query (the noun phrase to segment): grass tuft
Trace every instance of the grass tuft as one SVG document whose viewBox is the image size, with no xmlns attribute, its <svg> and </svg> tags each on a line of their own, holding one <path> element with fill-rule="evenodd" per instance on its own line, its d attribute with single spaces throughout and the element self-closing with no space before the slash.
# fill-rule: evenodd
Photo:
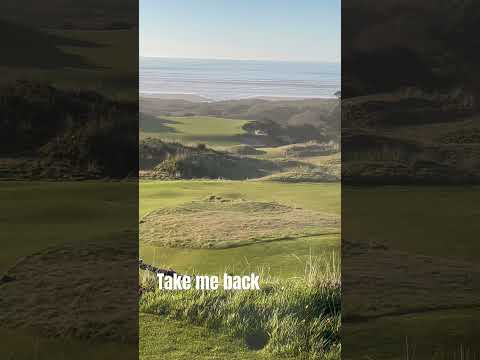
<svg viewBox="0 0 480 360">
<path fill-rule="evenodd" d="M 180 320 L 218 330 L 244 342 L 251 350 L 259 350 L 277 356 L 310 359 L 338 359 L 340 354 L 341 298 L 341 289 L 338 263 L 332 261 L 327 272 L 319 271 L 326 268 L 322 260 L 310 258 L 306 265 L 305 277 L 277 280 L 266 275 L 262 280 L 260 291 L 227 291 L 222 289 L 214 291 L 189 290 L 181 291 L 156 291 L 144 294 L 140 301 L 140 310 L 144 313 L 160 315 L 173 319 Z"/>
</svg>

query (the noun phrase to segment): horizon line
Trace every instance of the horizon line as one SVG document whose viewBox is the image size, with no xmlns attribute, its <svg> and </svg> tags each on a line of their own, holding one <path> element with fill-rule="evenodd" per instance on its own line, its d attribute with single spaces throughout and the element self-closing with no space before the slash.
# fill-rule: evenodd
<svg viewBox="0 0 480 360">
<path fill-rule="evenodd" d="M 190 57 L 168 56 L 159 56 L 143 55 L 139 55 L 139 58 L 167 59 L 184 60 L 211 60 L 216 61 L 214 60 L 225 61 L 248 61 L 252 62 L 254 61 L 277 62 L 285 62 L 308 63 L 320 63 L 337 64 L 341 65 L 341 60 L 334 61 L 316 60 L 287 59 L 250 59 L 244 58 L 240 59 L 236 58 L 224 58 L 220 57 L 214 58 L 215 57 L 210 58 L 206 57 Z"/>
</svg>

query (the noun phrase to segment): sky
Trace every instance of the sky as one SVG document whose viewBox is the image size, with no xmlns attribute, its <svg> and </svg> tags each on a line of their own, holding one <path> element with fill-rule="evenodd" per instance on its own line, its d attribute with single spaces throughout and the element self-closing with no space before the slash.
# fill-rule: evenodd
<svg viewBox="0 0 480 360">
<path fill-rule="evenodd" d="M 341 27 L 340 23 L 341 11 L 340 0 L 140 0 L 140 56 L 149 57 L 268 60 L 329 62 L 340 62 L 341 55 L 340 36 Z"/>
</svg>

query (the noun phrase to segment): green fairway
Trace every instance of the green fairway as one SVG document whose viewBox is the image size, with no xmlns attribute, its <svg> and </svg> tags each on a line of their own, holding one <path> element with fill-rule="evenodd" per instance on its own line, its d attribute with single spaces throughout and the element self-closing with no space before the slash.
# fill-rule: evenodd
<svg viewBox="0 0 480 360">
<path fill-rule="evenodd" d="M 0 182 L 0 202 L 2 206 L 1 218 L 8 220 L 8 225 L 1 228 L 2 249 L 0 253 L 0 275 L 23 257 L 47 248 L 68 243 L 78 243 L 108 240 L 128 229 L 136 226 L 136 220 L 133 215 L 137 210 L 136 182 L 95 182 Z M 113 358 L 117 359 L 128 358 L 128 345 L 123 348 L 113 344 L 101 344 L 88 346 L 89 352 L 85 354 L 85 343 L 77 340 L 47 339 L 33 333 L 24 333 L 19 330 L 6 330 L 0 327 L 0 336 L 7 347 L 0 347 L 0 359 L 82 359 L 86 356 L 93 359 Z"/>
<path fill-rule="evenodd" d="M 341 188 L 345 195 L 343 205 L 343 214 L 346 220 L 342 229 L 344 239 L 384 244 L 393 251 L 405 251 L 412 255 L 419 254 L 450 261 L 472 262 L 471 268 L 475 267 L 480 249 L 478 234 L 480 230 L 478 203 L 480 199 L 479 186 L 396 186 L 374 187 L 346 187 Z M 458 309 L 429 311 L 399 316 L 391 316 L 363 322 L 344 324 L 343 347 L 348 350 L 342 354 L 345 359 L 367 358 L 376 359 L 401 360 L 406 358 L 406 343 L 408 339 L 411 354 L 414 348 L 416 352 L 415 359 L 435 359 L 476 358 L 478 353 L 476 338 L 480 314 L 477 308 L 469 309 Z M 376 211 L 363 211 L 364 206 Z M 445 282 L 452 274 L 445 273 Z M 376 334 L 374 344 L 371 334 Z M 475 297 L 471 297 L 471 301 L 475 304 Z M 344 264 L 348 262 L 348 258 L 343 260 Z M 415 298 L 420 295 L 411 295 Z"/>
<path fill-rule="evenodd" d="M 91 90 L 116 99 L 124 99 L 137 101 L 138 71 L 136 67 L 131 66 L 139 61 L 137 57 L 138 47 L 138 32 L 134 30 L 47 30 L 41 33 L 45 37 L 51 36 L 50 42 L 58 46 L 58 50 L 69 56 L 77 57 L 79 63 L 65 64 L 51 69 L 38 67 L 34 61 L 32 67 L 15 69 L 5 74 L 0 83 L 8 83 L 20 79 L 43 83 L 48 80 L 49 84 L 58 88 L 70 90 L 74 89 Z M 53 65 L 60 60 L 54 57 L 49 59 Z M 64 40 L 55 44 L 55 37 L 60 37 Z M 132 54 L 126 57 L 125 54 Z"/>
<path fill-rule="evenodd" d="M 181 273 L 216 274 L 227 272 L 237 274 L 248 274 L 252 272 L 261 272 L 267 277 L 284 278 L 300 276 L 304 273 L 306 261 L 312 256 L 322 259 L 328 264 L 332 256 L 339 256 L 339 250 L 340 236 L 337 234 L 268 243 L 264 244 L 259 244 L 229 249 L 210 250 L 206 249 L 185 249 L 163 248 L 147 245 L 141 245 L 141 256 L 146 262 L 165 267 L 172 268 Z"/>
<path fill-rule="evenodd" d="M 349 203 L 344 203 L 343 214 L 350 220 L 344 224 L 343 235 L 350 240 L 379 242 L 396 249 L 424 255 L 444 257 L 476 262 L 480 251 L 480 243 L 477 238 L 480 228 L 478 204 L 480 200 L 479 186 L 451 186 L 447 187 L 435 186 L 387 186 L 364 188 L 346 187 L 342 189 Z M 383 209 L 383 211 L 361 211 L 364 206 L 375 209 Z"/>
<path fill-rule="evenodd" d="M 155 315 L 147 314 L 140 314 L 140 359 L 163 360 L 163 359 L 176 360 L 182 360 L 188 358 L 192 358 L 202 360 L 219 360 L 230 359 L 235 360 L 268 359 L 261 351 L 250 350 L 239 340 L 232 339 L 232 337 L 214 332 L 205 328 Z M 174 334 L 167 339 L 165 339 L 166 334 Z"/>
<path fill-rule="evenodd" d="M 0 327 L 0 334 L 2 341 L 0 348 L 0 359 L 29 360 L 62 360 L 66 359 L 79 360 L 83 360 L 86 358 L 93 360 L 102 360 L 107 359 L 126 360 L 131 359 L 136 356 L 137 352 L 135 346 L 120 345 L 115 343 L 106 343 L 102 344 L 96 343 L 87 343 L 79 340 L 69 339 L 54 339 L 41 337 L 37 335 L 26 333 L 16 330 L 5 330 Z"/>
<path fill-rule="evenodd" d="M 0 188 L 0 201 L 4 210 L 0 216 L 8 220 L 9 226 L 1 228 L 2 248 L 0 255 L 0 273 L 4 271 L 21 257 L 48 247 L 73 242 L 83 242 L 95 239 L 99 240 L 106 239 L 136 225 L 133 221 L 132 212 L 137 210 L 136 193 L 137 184 L 124 182 L 2 182 Z M 126 205 L 131 207 L 131 212 L 127 210 Z M 119 224 L 125 226 L 119 229 Z"/>
<path fill-rule="evenodd" d="M 290 184 L 270 182 L 240 181 L 190 180 L 184 181 L 140 181 L 140 216 L 158 208 L 178 206 L 183 203 L 204 198 L 211 194 L 231 196 L 236 194 L 250 200 L 261 201 L 277 201 L 283 204 L 333 214 L 340 214 L 340 183 L 308 183 Z"/>
<path fill-rule="evenodd" d="M 225 249 L 208 249 L 166 248 L 140 243 L 140 255 L 145 261 L 161 266 L 170 267 L 182 272 L 209 273 L 222 273 L 226 271 L 240 273 L 255 271 L 262 271 L 270 276 L 282 278 L 302 275 L 305 269 L 305 261 L 310 256 L 323 258 L 339 252 L 340 238 L 339 233 L 321 236 L 313 236 Z M 222 196 L 235 196 L 257 201 L 274 201 L 293 206 L 335 215 L 340 213 L 340 183 L 324 184 L 317 183 L 303 184 L 292 184 L 240 181 L 142 181 L 140 187 L 140 216 L 159 208 L 172 207 L 195 200 L 200 200 L 211 194 Z"/>
<path fill-rule="evenodd" d="M 365 359 L 401 360 L 408 359 L 407 348 L 411 359 L 474 359 L 478 358 L 479 350 L 477 334 L 480 329 L 480 308 L 472 309 L 455 309 L 380 318 L 366 322 L 352 323 L 343 326 L 342 347 L 343 345 L 342 359 L 348 360 Z M 375 346 L 372 346 L 372 334 L 375 334 Z"/>
<path fill-rule="evenodd" d="M 241 144 L 241 136 L 247 132 L 242 128 L 249 120 L 228 119 L 208 116 L 196 116 L 180 117 L 162 116 L 157 118 L 149 116 L 142 118 L 140 126 L 140 138 L 151 137 L 160 138 L 164 140 L 180 142 L 186 144 L 192 144 L 205 143 L 212 147 L 219 146 L 231 146 Z"/>
</svg>

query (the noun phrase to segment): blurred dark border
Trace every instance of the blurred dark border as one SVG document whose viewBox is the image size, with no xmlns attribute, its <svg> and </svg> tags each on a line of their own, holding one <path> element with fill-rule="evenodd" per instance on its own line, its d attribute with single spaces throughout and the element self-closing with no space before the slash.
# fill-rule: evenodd
<svg viewBox="0 0 480 360">
<path fill-rule="evenodd" d="M 138 1 L 126 0 L 75 1 L 71 0 L 4 0 L 0 5 L 0 39 L 3 46 L 0 61 L 0 241 L 2 248 L 0 252 L 0 358 L 29 359 L 97 358 L 138 359 L 138 5 Z"/>
<path fill-rule="evenodd" d="M 478 233 L 480 229 L 476 222 L 480 173 L 479 60 L 478 31 L 480 4 L 474 1 L 353 0 L 342 3 L 342 300 L 342 353 L 344 359 L 431 359 L 476 358 L 480 351 L 476 337 L 478 330 L 480 269 L 478 265 Z"/>
</svg>

